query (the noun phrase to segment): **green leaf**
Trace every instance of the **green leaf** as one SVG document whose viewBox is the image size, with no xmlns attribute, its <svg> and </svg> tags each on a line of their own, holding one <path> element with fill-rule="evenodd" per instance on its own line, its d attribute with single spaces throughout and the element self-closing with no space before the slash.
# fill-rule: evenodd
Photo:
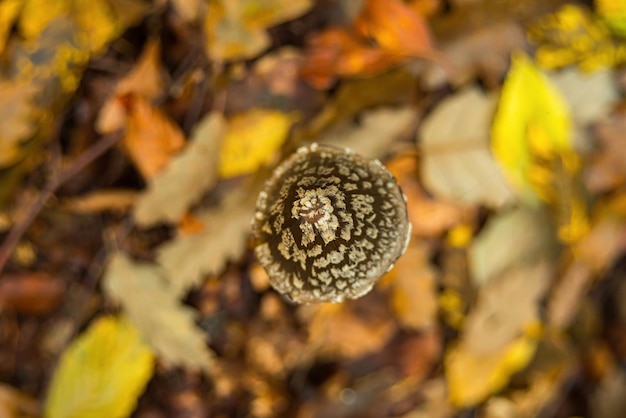
<svg viewBox="0 0 626 418">
<path fill-rule="evenodd" d="M 154 356 L 151 350 L 142 340 L 138 331 L 126 319 L 107 316 L 99 319 L 91 325 L 89 329 L 69 346 L 62 356 L 51 383 L 45 406 L 45 418 L 115 418 L 129 416 L 136 404 L 137 399 L 144 389 L 153 372 Z"/>
</svg>

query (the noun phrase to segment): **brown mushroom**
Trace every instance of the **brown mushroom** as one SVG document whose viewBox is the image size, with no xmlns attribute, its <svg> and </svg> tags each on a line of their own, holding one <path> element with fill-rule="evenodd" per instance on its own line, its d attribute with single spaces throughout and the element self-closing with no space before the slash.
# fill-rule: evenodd
<svg viewBox="0 0 626 418">
<path fill-rule="evenodd" d="M 369 160 L 349 150 L 314 144 L 301 148 L 278 166 L 258 197 L 253 229 L 256 241 L 255 254 L 268 273 L 271 285 L 291 300 L 298 303 L 336 302 L 358 298 L 369 292 L 378 279 L 393 267 L 394 263 L 406 248 L 410 235 L 405 198 L 391 173 L 378 160 Z"/>
</svg>

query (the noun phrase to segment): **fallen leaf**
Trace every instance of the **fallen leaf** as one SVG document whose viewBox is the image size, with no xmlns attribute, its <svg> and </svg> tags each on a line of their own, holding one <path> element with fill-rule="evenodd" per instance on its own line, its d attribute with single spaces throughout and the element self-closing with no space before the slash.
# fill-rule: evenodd
<svg viewBox="0 0 626 418">
<path fill-rule="evenodd" d="M 546 257 L 550 258 L 556 255 L 556 245 L 554 233 L 550 231 L 549 221 L 543 213 L 531 209 L 522 207 L 499 213 L 494 217 L 490 219 L 482 231 L 474 240 L 468 249 L 468 261 L 471 277 L 475 284 L 482 286 L 506 270 L 525 262 L 535 260 L 539 257 Z"/>
<path fill-rule="evenodd" d="M 130 415 L 153 372 L 154 358 L 152 351 L 142 340 L 138 331 L 123 318 L 103 317 L 94 322 L 88 329 L 69 346 L 63 354 L 53 376 L 44 407 L 46 418 L 86 417 L 101 417 L 122 418 Z"/>
<path fill-rule="evenodd" d="M 426 249 L 419 246 L 413 240 L 402 257 L 396 263 L 392 274 L 393 278 L 390 284 L 391 288 L 391 305 L 397 318 L 403 327 L 411 330 L 422 331 L 428 330 L 436 324 L 438 307 L 436 291 L 437 273 L 429 263 Z"/>
<path fill-rule="evenodd" d="M 124 127 L 126 123 L 127 112 L 124 106 L 124 97 L 133 94 L 141 97 L 150 101 L 155 99 L 163 93 L 164 87 L 163 73 L 160 62 L 160 43 L 156 40 L 149 40 L 143 50 L 142 53 L 133 69 L 123 78 L 117 83 L 114 93 L 103 105 L 100 111 L 95 125 L 98 132 L 104 134 L 114 132 Z"/>
<path fill-rule="evenodd" d="M 393 335 L 396 329 L 392 316 L 387 312 L 381 297 L 378 301 L 372 292 L 370 294 L 360 299 L 341 304 L 330 304 L 312 305 L 301 307 L 299 315 L 307 319 L 309 332 L 308 337 L 308 349 L 320 355 L 333 355 L 345 359 L 356 359 L 365 355 L 374 353 L 382 348 Z M 371 302 L 364 304 L 363 300 Z"/>
<path fill-rule="evenodd" d="M 594 2 L 596 11 L 606 25 L 610 28 L 612 32 L 622 37 L 626 36 L 626 2 L 623 0 L 595 0 Z"/>
<path fill-rule="evenodd" d="M 602 381 L 591 396 L 590 405 L 590 409 L 591 413 L 594 418 L 613 418 L 621 415 L 626 407 L 626 398 L 623 393 L 626 393 L 626 377 L 623 371 L 619 367 L 613 369 Z"/>
<path fill-rule="evenodd" d="M 171 121 L 158 109 L 152 106 L 148 100 L 136 95 L 130 95 L 123 98 L 123 102 L 127 112 L 128 122 L 126 131 L 123 141 L 124 148 L 138 170 L 145 179 L 150 180 L 163 170 L 172 157 L 176 153 L 183 147 L 185 140 L 180 128 Z"/>
<path fill-rule="evenodd" d="M 305 62 L 301 70 L 302 77 L 317 89 L 328 89 L 337 77 L 366 77 L 376 75 L 411 58 L 428 58 L 440 61 L 431 44 L 429 32 L 424 19 L 405 3 L 397 0 L 366 0 L 365 4 L 350 30 L 339 27 L 331 27 L 309 37 L 305 54 Z"/>
<path fill-rule="evenodd" d="M 551 81 L 558 89 L 568 103 L 574 124 L 573 143 L 576 150 L 581 151 L 589 151 L 591 145 L 588 137 L 591 124 L 608 120 L 612 104 L 618 100 L 616 87 L 611 70 L 599 70 L 592 73 L 585 73 L 576 68 L 570 67 L 549 75 Z"/>
<path fill-rule="evenodd" d="M 391 54 L 379 48 L 369 46 L 346 29 L 342 28 L 329 28 L 308 38 L 305 54 L 305 61 L 300 71 L 302 78 L 319 90 L 330 88 L 337 77 L 366 77 L 376 75 L 406 60 L 404 56 Z"/>
<path fill-rule="evenodd" d="M 389 148 L 393 141 L 410 131 L 416 123 L 418 116 L 417 110 L 409 106 L 395 108 L 385 107 L 364 112 L 358 123 L 351 124 L 329 131 L 317 138 L 316 142 L 323 144 L 328 144 L 344 148 L 348 148 L 368 158 L 381 158 L 389 152 Z"/>
<path fill-rule="evenodd" d="M 6 384 L 0 383 L 0 417 L 5 418 L 33 418 L 41 416 L 37 400 L 14 388 Z"/>
<path fill-rule="evenodd" d="M 355 22 L 355 31 L 364 38 L 370 38 L 376 41 L 379 47 L 388 52 L 400 55 L 418 57 L 432 54 L 432 49 L 430 35 L 425 20 L 419 15 L 407 4 L 398 0 L 366 0 L 363 8 Z"/>
<path fill-rule="evenodd" d="M 3 119 L 2 129 L 0 133 L 0 168 L 5 168 L 19 161 L 23 156 L 22 144 L 34 134 L 37 128 L 36 122 L 37 112 L 33 100 L 39 89 L 27 81 L 18 81 L 0 80 L 0 113 Z"/>
<path fill-rule="evenodd" d="M 492 150 L 506 177 L 519 197 L 528 203 L 535 204 L 540 200 L 551 208 L 559 226 L 558 235 L 563 243 L 574 243 L 585 235 L 589 227 L 585 203 L 580 184 L 580 174 L 581 162 L 574 148 L 572 131 L 573 125 L 568 105 L 562 95 L 525 55 L 514 55 L 511 68 L 504 84 L 492 128 Z"/>
<path fill-rule="evenodd" d="M 529 27 L 528 33 L 531 40 L 538 45 L 535 57 L 539 65 L 548 69 L 560 68 L 572 64 L 578 64 L 584 71 L 592 71 L 600 68 L 618 65 L 626 60 L 626 47 L 619 43 L 614 43 L 608 28 L 585 8 L 571 4 L 566 4 L 555 13 L 544 16 Z"/>
<path fill-rule="evenodd" d="M 435 237 L 439 236 L 445 231 L 469 216 L 471 216 L 471 212 L 461 206 L 448 201 L 434 199 L 423 189 L 418 178 L 419 167 L 418 156 L 410 154 L 401 154 L 384 163 L 388 169 L 396 178 L 406 198 L 409 220 L 412 226 L 412 235 L 416 236 Z"/>
<path fill-rule="evenodd" d="M 4 52 L 10 32 L 17 19 L 23 5 L 23 0 L 4 0 L 0 5 L 0 55 Z"/>
<path fill-rule="evenodd" d="M 599 149 L 592 157 L 585 178 L 586 184 L 591 191 L 598 193 L 608 191 L 618 187 L 626 182 L 626 112 L 620 111 L 611 115 L 608 120 L 599 122 L 594 129 L 595 139 Z"/>
<path fill-rule="evenodd" d="M 160 222 L 176 222 L 181 220 L 186 211 L 201 198 L 202 194 L 212 187 L 217 181 L 217 168 L 219 152 L 219 147 L 226 130 L 226 124 L 221 115 L 211 113 L 198 123 L 193 131 L 189 143 L 184 150 L 173 158 L 166 168 L 149 183 L 147 189 L 140 197 L 134 209 L 134 218 L 139 226 L 150 226 Z"/>
<path fill-rule="evenodd" d="M 198 20 L 202 14 L 203 9 L 205 8 L 205 3 L 201 0 L 171 0 L 172 6 L 182 18 L 186 22 L 193 22 Z"/>
<path fill-rule="evenodd" d="M 534 354 L 537 343 L 537 330 L 539 318 L 539 304 L 546 290 L 550 286 L 551 269 L 546 262 L 536 262 L 511 269 L 481 288 L 476 308 L 468 317 L 459 345 L 448 350 L 444 363 L 448 380 L 449 394 L 451 401 L 460 408 L 476 405 L 506 385 L 512 375 L 526 366 Z"/>
<path fill-rule="evenodd" d="M 261 167 L 269 163 L 287 137 L 292 124 L 296 121 L 296 116 L 269 109 L 252 109 L 244 113 L 233 116 L 228 122 L 228 128 L 222 141 L 219 156 L 219 173 L 222 178 L 234 177 L 240 175 L 253 173 Z"/>
<path fill-rule="evenodd" d="M 58 307 L 62 300 L 64 289 L 64 285 L 59 279 L 55 278 L 44 272 L 31 272 L 18 275 L 9 276 L 5 274 L 0 281 L 0 306 L 14 310 L 20 313 L 41 315 L 46 314 Z"/>
<path fill-rule="evenodd" d="M 132 190 L 112 189 L 98 191 L 81 196 L 72 198 L 63 199 L 62 203 L 62 207 L 68 211 L 83 214 L 91 214 L 109 211 L 118 212 L 125 212 L 137 202 L 138 193 Z"/>
<path fill-rule="evenodd" d="M 164 271 L 157 265 L 135 262 L 122 253 L 116 253 L 111 256 L 103 278 L 103 288 L 107 296 L 121 304 L 124 312 L 166 364 L 185 367 L 194 370 L 208 370 L 212 363 L 212 354 L 206 344 L 206 336 L 194 323 L 195 311 L 179 302 L 164 277 Z"/>
<path fill-rule="evenodd" d="M 210 0 L 204 23 L 204 28 L 207 38 L 206 50 L 209 57 L 217 61 L 225 61 L 247 59 L 252 58 L 259 54 L 271 44 L 266 31 L 268 27 L 297 18 L 308 11 L 312 6 L 312 2 L 308 0 L 273 0 L 260 3 L 253 0 L 239 0 L 235 1 L 217 0 Z"/>
<path fill-rule="evenodd" d="M 219 274 L 229 260 L 237 260 L 242 254 L 245 249 L 255 206 L 256 193 L 246 190 L 245 186 L 240 186 L 243 193 L 232 193 L 219 207 L 206 210 L 196 215 L 206 227 L 203 231 L 189 235 L 181 235 L 162 245 L 157 250 L 157 260 L 167 273 L 167 279 L 170 283 L 170 291 L 173 295 L 180 296 L 192 287 L 201 283 L 206 276 Z"/>
<path fill-rule="evenodd" d="M 488 89 L 499 87 L 502 79 L 508 69 L 510 55 L 513 51 L 527 49 L 526 35 L 522 25 L 516 20 L 508 20 L 504 17 L 490 20 L 483 25 L 464 32 L 449 40 L 438 39 L 438 49 L 441 53 L 450 63 L 451 71 L 446 71 L 438 63 L 425 62 L 424 82 L 430 91 L 443 88 L 448 84 L 459 87 L 470 83 L 478 77 Z M 473 10 L 479 5 L 475 5 L 469 10 Z"/>
<path fill-rule="evenodd" d="M 486 96 L 476 88 L 469 88 L 442 102 L 423 122 L 418 132 L 418 143 L 423 155 L 423 162 L 421 168 L 422 179 L 427 189 L 434 193 L 437 197 L 463 203 L 482 204 L 493 207 L 502 207 L 513 200 L 513 196 L 500 172 L 497 164 L 489 151 L 489 127 L 496 103 L 496 97 Z"/>
</svg>

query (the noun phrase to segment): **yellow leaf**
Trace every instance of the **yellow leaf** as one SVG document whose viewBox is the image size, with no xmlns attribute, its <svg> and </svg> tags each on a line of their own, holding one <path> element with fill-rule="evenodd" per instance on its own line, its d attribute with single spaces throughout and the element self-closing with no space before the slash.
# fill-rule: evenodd
<svg viewBox="0 0 626 418">
<path fill-rule="evenodd" d="M 45 407 L 45 418 L 119 418 L 129 416 L 136 404 L 137 399 L 153 374 L 154 357 L 152 352 L 142 340 L 137 330 L 125 318 L 103 317 L 94 322 L 87 331 L 73 342 L 64 353 L 52 379 Z"/>
<path fill-rule="evenodd" d="M 306 12 L 312 7 L 312 2 L 308 0 L 269 0 L 261 2 L 254 0 L 210 0 L 204 24 L 204 28 L 207 35 L 207 53 L 213 59 L 219 61 L 252 58 L 269 46 L 270 41 L 265 28 L 296 18 Z"/>
<path fill-rule="evenodd" d="M 596 0 L 595 3 L 597 12 L 610 29 L 616 34 L 622 36 L 626 36 L 626 0 Z"/>
<path fill-rule="evenodd" d="M 626 45 L 614 42 L 606 25 L 599 21 L 587 10 L 575 5 L 565 5 L 555 13 L 544 16 L 536 23 L 530 26 L 528 34 L 531 40 L 538 45 L 536 56 L 537 63 L 541 66 L 548 69 L 558 68 L 573 64 L 578 64 L 582 70 L 590 71 L 607 66 L 614 66 L 626 60 Z M 607 6 L 606 13 L 619 22 L 620 17 L 611 13 Z M 613 0 L 606 0 L 606 4 Z"/>
<path fill-rule="evenodd" d="M 541 187 L 536 187 L 531 180 L 531 174 L 537 166 L 536 157 L 548 159 L 554 156 L 571 150 L 570 137 L 571 123 L 567 104 L 560 94 L 525 55 L 515 55 L 508 75 L 503 86 L 500 100 L 492 127 L 492 150 L 507 177 L 521 195 L 532 200 L 536 194 L 541 195 L 543 191 Z"/>
<path fill-rule="evenodd" d="M 468 407 L 473 406 L 483 401 L 491 394 L 503 388 L 508 382 L 511 375 L 525 367 L 532 358 L 535 352 L 537 344 L 536 340 L 522 336 L 513 341 L 507 346 L 490 353 L 478 353 L 471 350 L 465 344 L 449 349 L 444 361 L 449 392 L 449 400 L 458 407 Z"/>
<path fill-rule="evenodd" d="M 220 155 L 219 173 L 221 177 L 230 177 L 252 173 L 265 164 L 269 163 L 276 152 L 287 137 L 290 128 L 296 119 L 294 115 L 287 115 L 278 111 L 263 109 L 253 109 L 245 113 L 237 115 L 230 119 L 228 131 L 223 140 Z"/>
<path fill-rule="evenodd" d="M 547 204 L 556 214 L 559 226 L 559 237 L 566 242 L 576 241 L 588 231 L 588 224 L 585 206 L 577 183 L 581 165 L 580 159 L 573 148 L 573 131 L 570 113 L 567 103 L 560 93 L 526 56 L 520 54 L 514 56 L 511 68 L 503 86 L 500 100 L 492 128 L 492 150 L 506 176 L 522 199 L 535 204 L 539 200 Z"/>
</svg>

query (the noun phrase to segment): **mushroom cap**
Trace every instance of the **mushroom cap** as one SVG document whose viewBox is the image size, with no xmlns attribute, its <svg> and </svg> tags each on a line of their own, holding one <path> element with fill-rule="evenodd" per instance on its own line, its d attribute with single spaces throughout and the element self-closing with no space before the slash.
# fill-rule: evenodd
<svg viewBox="0 0 626 418">
<path fill-rule="evenodd" d="M 256 243 L 255 254 L 268 273 L 271 285 L 292 301 L 298 303 L 339 302 L 360 297 L 369 292 L 378 279 L 390 269 L 407 247 L 410 231 L 405 198 L 391 173 L 377 160 L 369 160 L 349 150 L 313 144 L 301 148 L 278 166 L 258 197 L 253 229 Z"/>
</svg>

